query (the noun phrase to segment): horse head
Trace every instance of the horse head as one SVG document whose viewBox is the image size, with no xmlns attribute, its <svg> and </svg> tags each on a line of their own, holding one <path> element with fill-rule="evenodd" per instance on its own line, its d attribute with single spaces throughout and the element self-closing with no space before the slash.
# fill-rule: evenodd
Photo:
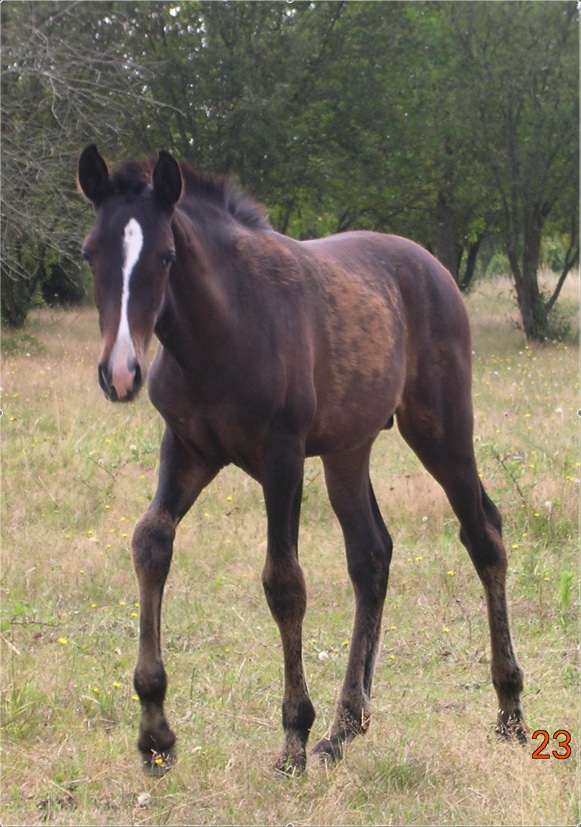
<svg viewBox="0 0 581 827">
<path fill-rule="evenodd" d="M 146 375 L 146 352 L 162 307 L 170 270 L 175 262 L 175 243 L 171 225 L 174 209 L 182 194 L 183 182 L 179 165 L 169 153 L 161 151 L 157 162 L 128 162 L 112 174 L 94 144 L 82 151 L 78 165 L 78 184 L 83 195 L 93 204 L 96 214 L 93 226 L 85 240 L 82 253 L 92 272 L 102 340 L 102 350 L 98 368 L 99 384 L 109 401 L 129 401 L 135 398 L 142 386 Z"/>
</svg>

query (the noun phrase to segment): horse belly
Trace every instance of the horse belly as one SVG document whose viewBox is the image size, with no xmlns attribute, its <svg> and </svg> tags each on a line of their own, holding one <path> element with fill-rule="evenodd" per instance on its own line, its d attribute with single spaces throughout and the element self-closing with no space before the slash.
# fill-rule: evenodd
<svg viewBox="0 0 581 827">
<path fill-rule="evenodd" d="M 318 340 L 319 349 L 314 378 L 317 408 L 307 441 L 307 452 L 312 455 L 354 448 L 376 435 L 386 425 L 401 401 L 406 374 L 406 345 L 405 324 L 399 291 L 385 289 L 380 292 L 356 281 L 347 280 L 334 287 L 328 312 L 320 329 Z"/>
<path fill-rule="evenodd" d="M 313 456 L 352 450 L 376 437 L 379 432 L 390 425 L 390 421 L 401 400 L 401 387 L 389 384 L 383 387 L 372 385 L 365 388 L 354 387 L 351 397 L 343 402 L 341 408 L 324 405 L 317 408 L 317 413 L 308 434 L 306 442 L 306 455 Z"/>
</svg>

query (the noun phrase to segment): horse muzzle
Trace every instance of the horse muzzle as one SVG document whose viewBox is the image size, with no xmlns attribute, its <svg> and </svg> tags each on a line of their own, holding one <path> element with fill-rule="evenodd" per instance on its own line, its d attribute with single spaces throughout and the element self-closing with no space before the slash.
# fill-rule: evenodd
<svg viewBox="0 0 581 827">
<path fill-rule="evenodd" d="M 112 402 L 129 402 L 136 398 L 143 384 L 144 372 L 133 352 L 113 354 L 110 359 L 100 361 L 98 368 L 98 374 L 99 384 L 106 398 Z"/>
</svg>

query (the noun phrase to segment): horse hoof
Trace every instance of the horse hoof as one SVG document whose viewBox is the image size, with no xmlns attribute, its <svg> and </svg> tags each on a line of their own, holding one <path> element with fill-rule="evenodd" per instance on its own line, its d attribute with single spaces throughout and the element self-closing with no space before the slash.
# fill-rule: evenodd
<svg viewBox="0 0 581 827">
<path fill-rule="evenodd" d="M 296 755 L 281 754 L 274 765 L 274 775 L 278 778 L 292 778 L 301 774 L 306 770 L 306 754 Z"/>
<path fill-rule="evenodd" d="M 509 712 L 502 709 L 498 712 L 495 732 L 498 738 L 506 742 L 518 743 L 524 746 L 529 745 L 530 741 L 528 731 L 523 718 L 522 709 L 517 708 L 513 712 Z"/>
<path fill-rule="evenodd" d="M 335 737 L 331 738 L 323 738 L 311 749 L 311 756 L 316 764 L 320 766 L 333 766 L 341 761 L 344 756 L 344 748 L 345 744 L 343 739 Z"/>
<path fill-rule="evenodd" d="M 499 720 L 495 727 L 495 732 L 499 740 L 506 742 L 517 743 L 525 747 L 529 745 L 529 738 L 528 731 L 523 721 L 510 718 L 507 722 Z"/>
<path fill-rule="evenodd" d="M 141 753 L 141 763 L 143 771 L 147 776 L 160 778 L 167 774 L 177 764 L 177 754 L 175 748 L 171 747 L 168 751 L 160 752 L 151 749 L 148 753 Z"/>
</svg>

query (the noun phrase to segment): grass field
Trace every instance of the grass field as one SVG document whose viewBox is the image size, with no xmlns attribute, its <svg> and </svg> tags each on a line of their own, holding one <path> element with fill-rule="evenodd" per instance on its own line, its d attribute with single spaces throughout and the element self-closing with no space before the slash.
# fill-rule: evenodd
<svg viewBox="0 0 581 827">
<path fill-rule="evenodd" d="M 561 825 L 578 823 L 579 678 L 578 441 L 578 279 L 569 279 L 560 306 L 574 328 L 567 342 L 528 348 L 517 327 L 508 280 L 481 285 L 466 299 L 473 324 L 477 455 L 484 482 L 503 512 L 509 561 L 509 595 L 515 645 L 525 672 L 524 708 L 530 730 L 569 731 L 572 757 L 556 758 L 563 750 L 552 737 L 541 761 L 531 758 L 539 739 L 526 748 L 497 744 L 493 735 L 496 707 L 489 674 L 487 626 L 481 586 L 457 535 L 457 527 L 443 495 L 393 429 L 378 438 L 372 471 L 377 496 L 395 544 L 369 734 L 354 742 L 343 763 L 331 771 L 312 768 L 303 777 L 277 781 L 270 771 L 281 741 L 282 659 L 277 631 L 263 598 L 260 576 L 265 550 L 264 508 L 259 487 L 235 468 L 227 468 L 200 498 L 180 528 L 165 601 L 164 650 L 170 682 L 167 711 L 178 737 L 179 763 L 165 778 L 150 781 L 140 773 L 135 745 L 139 707 L 132 685 L 137 629 L 137 592 L 129 552 L 132 527 L 154 494 L 161 422 L 144 394 L 132 407 L 106 403 L 95 381 L 99 346 L 95 311 L 35 311 L 24 334 L 3 333 L 2 410 L 2 575 L 1 586 L 2 718 L 0 823 L 5 824 L 236 824 Z M 304 656 L 317 717 L 312 742 L 328 727 L 346 663 L 353 607 L 339 530 L 328 505 L 319 460 L 307 461 L 300 551 L 309 590 Z"/>
</svg>

